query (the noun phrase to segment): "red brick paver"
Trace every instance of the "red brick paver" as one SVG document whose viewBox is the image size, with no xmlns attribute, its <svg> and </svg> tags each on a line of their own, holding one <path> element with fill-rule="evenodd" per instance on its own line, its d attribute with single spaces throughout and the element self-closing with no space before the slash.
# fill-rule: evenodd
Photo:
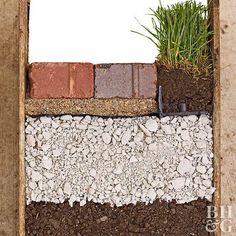
<svg viewBox="0 0 236 236">
<path fill-rule="evenodd" d="M 70 66 L 70 96 L 68 97 L 75 98 L 89 98 L 94 97 L 94 67 L 92 64 L 88 63 L 71 63 Z"/>
<path fill-rule="evenodd" d="M 157 74 L 157 69 L 156 64 L 146 64 L 136 63 L 134 64 L 100 64 L 95 66 L 95 97 L 98 98 L 113 98 L 111 97 L 128 98 L 134 97 L 139 98 L 156 98 Z"/>
<path fill-rule="evenodd" d="M 93 64 L 89 63 L 31 63 L 29 72 L 30 88 L 30 97 L 33 98 L 90 98 L 94 96 L 94 71 Z"/>
</svg>

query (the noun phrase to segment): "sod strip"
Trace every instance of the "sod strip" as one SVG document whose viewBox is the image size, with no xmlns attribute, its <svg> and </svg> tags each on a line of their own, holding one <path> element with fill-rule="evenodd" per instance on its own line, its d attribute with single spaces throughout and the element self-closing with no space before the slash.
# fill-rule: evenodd
<svg viewBox="0 0 236 236">
<path fill-rule="evenodd" d="M 210 200 L 214 191 L 212 184 L 212 175 L 213 171 L 212 164 L 212 133 L 211 122 L 208 116 L 203 115 L 199 118 L 195 116 L 181 117 L 166 117 L 160 120 L 156 117 L 145 117 L 105 119 L 97 117 L 83 116 L 73 117 L 69 115 L 58 117 L 43 117 L 37 118 L 27 117 L 26 124 L 26 170 L 27 176 L 26 191 L 27 203 L 44 201 L 57 203 L 61 203 L 68 199 L 71 206 L 77 201 L 83 206 L 88 201 L 100 203 L 108 203 L 118 206 L 131 203 L 135 204 L 139 202 L 151 203 L 158 198 L 168 201 L 175 200 L 179 203 L 189 202 L 200 197 Z"/>
</svg>

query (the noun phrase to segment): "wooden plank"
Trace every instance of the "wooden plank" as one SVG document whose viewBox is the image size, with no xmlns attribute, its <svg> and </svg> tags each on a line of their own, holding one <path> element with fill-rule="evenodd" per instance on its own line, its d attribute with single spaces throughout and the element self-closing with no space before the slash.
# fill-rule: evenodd
<svg viewBox="0 0 236 236">
<path fill-rule="evenodd" d="M 18 97 L 19 91 L 19 87 L 18 78 L 19 74 L 18 41 L 18 0 L 2 0 L 0 3 L 0 79 L 0 92 L 1 96 L 0 103 L 0 190 L 1 194 L 0 207 L 0 235 L 17 235 L 19 215 L 18 214 L 18 172 L 19 162 L 18 164 L 19 144 L 18 142 L 19 138 L 19 111 L 18 107 L 19 101 Z"/>
<path fill-rule="evenodd" d="M 19 236 L 25 236 L 25 163 L 24 159 L 25 149 L 25 80 L 27 71 L 26 70 L 28 62 L 28 4 L 27 0 L 19 0 L 19 32 L 20 30 L 19 39 L 19 230 Z"/>
<path fill-rule="evenodd" d="M 1 0 L 0 5 L 0 89 L 0 169 L 0 235 L 4 236 L 8 235 L 12 236 L 17 235 L 24 235 L 24 223 L 22 220 L 24 217 L 24 201 L 23 203 L 24 188 L 19 184 L 24 182 L 24 176 L 18 173 L 24 173 L 23 160 L 24 149 L 23 144 L 23 138 L 24 132 L 23 123 L 24 110 L 22 109 L 23 103 L 24 85 L 23 76 L 24 78 L 25 56 L 23 52 L 26 44 L 24 32 L 25 24 L 24 20 L 27 15 L 23 14 L 25 1 L 21 0 Z"/>
<path fill-rule="evenodd" d="M 236 19 L 235 17 L 236 13 L 236 0 L 220 1 L 220 16 L 221 38 L 220 36 L 221 44 L 220 48 L 221 54 L 221 64 L 220 62 L 221 71 L 221 139 L 221 204 L 225 206 L 226 205 L 232 206 L 233 215 L 232 224 L 233 228 L 231 233 L 222 233 L 222 235 L 236 235 L 236 118 L 236 68 L 235 64 L 236 58 Z"/>
<path fill-rule="evenodd" d="M 219 11 L 219 0 L 208 0 L 209 7 L 209 11 L 212 29 L 214 32 L 213 40 L 211 46 L 213 54 L 214 78 L 214 96 L 213 107 L 214 105 L 213 114 L 213 140 L 214 162 L 214 185 L 216 189 L 213 200 L 214 206 L 216 207 L 218 214 L 217 221 L 219 221 L 221 200 L 221 176 L 220 164 L 221 160 L 220 131 L 220 78 L 220 34 Z M 220 227 L 217 227 L 215 234 L 216 236 L 220 236 L 221 232 Z"/>
</svg>

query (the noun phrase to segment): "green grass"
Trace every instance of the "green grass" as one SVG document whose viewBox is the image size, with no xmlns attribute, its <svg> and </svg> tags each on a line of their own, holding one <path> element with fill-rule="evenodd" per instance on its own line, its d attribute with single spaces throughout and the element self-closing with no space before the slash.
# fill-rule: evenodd
<svg viewBox="0 0 236 236">
<path fill-rule="evenodd" d="M 193 70 L 208 70 L 211 66 L 211 55 L 209 45 L 208 47 L 213 32 L 209 30 L 208 9 L 205 5 L 198 3 L 194 0 L 190 0 L 185 2 L 175 4 L 165 7 L 162 6 L 161 2 L 156 10 L 150 9 L 151 13 L 150 15 L 152 23 L 152 27 L 151 29 L 138 22 L 146 32 L 146 34 L 131 30 L 133 32 L 146 37 L 153 43 L 155 44 L 159 52 L 157 59 L 158 63 L 159 63 L 176 68 L 183 68 Z"/>
</svg>

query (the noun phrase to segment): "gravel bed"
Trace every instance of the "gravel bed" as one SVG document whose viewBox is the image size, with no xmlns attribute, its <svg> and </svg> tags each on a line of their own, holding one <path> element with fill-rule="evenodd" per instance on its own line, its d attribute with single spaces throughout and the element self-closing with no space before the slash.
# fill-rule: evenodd
<svg viewBox="0 0 236 236">
<path fill-rule="evenodd" d="M 117 116 L 136 116 L 147 115 L 151 113 L 155 113 L 157 110 L 157 103 L 155 99 L 144 99 L 130 98 L 126 99 L 122 98 L 97 99 L 93 98 L 87 99 L 29 99 L 29 98 L 25 100 L 25 111 L 27 115 L 31 116 L 50 115 L 54 115 L 54 116 L 67 114 L 76 115 L 85 115 L 114 117 Z"/>
<path fill-rule="evenodd" d="M 160 120 L 156 117 L 114 118 L 104 119 L 100 117 L 63 115 L 59 117 L 26 117 L 26 191 L 27 203 L 44 201 L 58 203 L 62 203 L 68 199 L 71 206 L 78 201 L 82 207 L 88 200 L 97 203 L 108 203 L 112 205 L 121 206 L 131 203 L 135 204 L 138 202 L 151 203 L 157 199 L 162 199 L 168 201 L 175 200 L 180 204 L 201 198 L 205 198 L 211 201 L 214 190 L 212 186 L 213 171 L 212 134 L 211 121 L 208 116 L 166 117 Z"/>
</svg>

